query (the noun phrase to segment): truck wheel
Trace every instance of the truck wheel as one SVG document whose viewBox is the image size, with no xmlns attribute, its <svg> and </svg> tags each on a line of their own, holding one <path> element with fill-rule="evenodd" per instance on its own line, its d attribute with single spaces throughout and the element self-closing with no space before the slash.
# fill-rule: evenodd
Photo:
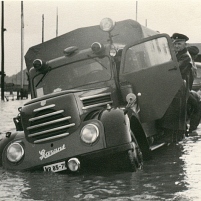
<svg viewBox="0 0 201 201">
<path fill-rule="evenodd" d="M 140 153 L 136 147 L 134 150 L 128 150 L 128 151 L 124 153 L 123 157 L 121 159 L 121 164 L 123 168 L 129 171 L 134 172 L 138 169 L 142 169 L 143 165 L 142 155 L 141 152 Z"/>
<path fill-rule="evenodd" d="M 133 150 L 134 157 L 135 163 L 135 164 L 138 170 L 139 169 L 143 169 L 143 159 L 142 152 L 141 152 L 139 147 L 136 147 L 134 152 Z"/>
<path fill-rule="evenodd" d="M 133 150 L 129 150 L 127 154 L 127 158 L 128 156 L 127 161 L 127 169 L 130 171 L 135 172 L 137 170 L 136 161 L 135 155 L 136 155 Z"/>
<path fill-rule="evenodd" d="M 112 165 L 113 169 L 123 171 L 127 171 L 134 172 L 138 170 L 136 169 L 142 169 L 143 167 L 143 163 L 142 154 L 139 148 L 135 142 L 132 142 L 135 144 L 133 149 L 120 153 L 116 154 L 112 157 L 113 159 Z M 111 158 L 109 158 L 110 163 L 111 162 Z"/>
<path fill-rule="evenodd" d="M 139 169 L 142 169 L 143 167 L 143 155 L 141 150 L 133 133 L 132 132 L 131 130 L 131 135 L 132 141 L 135 145 L 135 149 L 133 153 L 135 154 L 134 158 L 135 158 L 136 167 Z"/>
<path fill-rule="evenodd" d="M 109 163 L 112 165 L 112 169 L 114 170 L 121 171 L 126 171 L 135 172 L 137 170 L 136 163 L 134 158 L 134 154 L 132 153 L 133 151 L 131 150 L 126 151 L 121 153 L 116 154 L 112 157 L 113 159 L 112 158 L 112 163 Z"/>
</svg>

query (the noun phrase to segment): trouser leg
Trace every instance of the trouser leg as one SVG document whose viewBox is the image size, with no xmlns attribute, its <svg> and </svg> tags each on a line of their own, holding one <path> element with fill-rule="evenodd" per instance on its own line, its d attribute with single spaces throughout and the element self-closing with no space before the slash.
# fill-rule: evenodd
<svg viewBox="0 0 201 201">
<path fill-rule="evenodd" d="M 191 131 L 196 130 L 200 122 L 201 116 L 201 104 L 199 104 L 199 108 L 198 106 L 197 110 L 193 111 L 193 113 L 190 118 L 190 125 L 189 132 L 193 132 Z"/>
</svg>

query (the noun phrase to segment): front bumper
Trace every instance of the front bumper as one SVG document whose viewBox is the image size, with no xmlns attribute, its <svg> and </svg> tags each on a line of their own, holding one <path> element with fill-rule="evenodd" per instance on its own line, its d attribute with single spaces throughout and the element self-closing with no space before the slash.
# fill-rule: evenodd
<svg viewBox="0 0 201 201">
<path fill-rule="evenodd" d="M 123 153 L 129 150 L 133 150 L 134 148 L 134 143 L 129 143 L 127 144 L 122 145 L 115 147 L 109 148 L 101 150 L 98 150 L 90 153 L 78 155 L 79 156 L 74 156 L 63 161 L 61 162 L 65 162 L 65 164 L 66 170 L 70 172 L 68 165 L 68 161 L 71 159 L 76 159 L 78 160 L 80 164 L 79 165 L 81 170 L 85 171 L 89 169 L 94 167 L 97 168 L 101 165 L 108 163 L 111 163 L 106 165 L 108 165 L 112 166 L 113 161 L 112 159 L 117 156 L 121 154 L 119 153 Z M 36 169 L 46 171 L 44 167 L 39 167 Z M 49 165 L 49 166 L 54 165 L 54 163 L 50 164 Z M 121 160 L 120 158 L 119 160 Z M 50 169 L 49 171 L 51 171 Z"/>
<path fill-rule="evenodd" d="M 46 167 L 51 167 L 55 168 L 57 165 L 62 163 L 62 166 L 65 162 L 65 167 L 67 168 L 59 170 L 60 171 L 70 171 L 68 165 L 68 161 L 73 158 L 75 158 L 79 160 L 80 162 L 80 166 L 81 170 L 84 170 L 93 164 L 94 166 L 98 166 L 106 161 L 108 162 L 106 163 L 112 163 L 112 159 L 114 156 L 118 156 L 119 154 L 135 148 L 135 147 L 134 143 L 131 142 L 129 143 L 118 146 L 109 148 L 106 148 L 90 152 L 82 154 L 76 155 L 70 157 L 64 158 L 61 160 L 52 160 L 51 162 L 45 163 L 42 165 L 37 165 L 36 163 L 28 167 L 20 170 L 37 171 L 52 171 L 52 169 Z M 9 168 L 8 169 L 12 170 L 19 169 L 17 165 L 16 165 Z M 9 164 L 4 164 L 5 168 Z M 54 171 L 57 172 L 59 171 Z"/>
</svg>

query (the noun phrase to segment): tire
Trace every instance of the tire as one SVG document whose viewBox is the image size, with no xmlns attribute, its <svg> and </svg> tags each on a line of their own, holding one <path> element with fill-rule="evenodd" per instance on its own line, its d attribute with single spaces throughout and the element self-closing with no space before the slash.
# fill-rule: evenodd
<svg viewBox="0 0 201 201">
<path fill-rule="evenodd" d="M 131 135 L 132 141 L 134 144 L 134 151 L 135 157 L 134 155 L 136 166 L 138 169 L 143 169 L 143 155 L 141 150 L 135 137 L 132 131 L 131 130 Z"/>
<path fill-rule="evenodd" d="M 136 172 L 138 168 L 139 169 L 142 169 L 143 167 L 143 163 L 142 154 L 139 149 L 135 143 L 134 148 L 135 149 L 129 150 L 118 155 L 117 159 L 116 157 L 117 165 L 118 169 L 131 172 Z"/>
<path fill-rule="evenodd" d="M 115 163 L 116 168 L 115 169 L 122 171 L 124 171 L 135 172 L 137 169 L 135 160 L 134 155 L 132 150 L 128 150 L 128 151 L 121 153 L 117 154 L 119 155 L 114 158 L 116 159 L 114 165 Z"/>
<path fill-rule="evenodd" d="M 141 153 L 142 151 L 143 160 L 148 160 L 152 159 L 152 155 L 149 144 L 147 140 L 147 138 L 143 130 L 141 125 L 137 119 L 133 117 L 133 118 L 130 119 L 131 131 L 130 131 L 131 133 L 132 141 L 136 143 L 140 150 Z"/>
<path fill-rule="evenodd" d="M 126 166 L 125 168 L 129 171 L 133 172 L 137 171 L 136 161 L 135 154 L 133 150 L 128 150 L 126 154 L 125 155 L 125 166 Z"/>
</svg>

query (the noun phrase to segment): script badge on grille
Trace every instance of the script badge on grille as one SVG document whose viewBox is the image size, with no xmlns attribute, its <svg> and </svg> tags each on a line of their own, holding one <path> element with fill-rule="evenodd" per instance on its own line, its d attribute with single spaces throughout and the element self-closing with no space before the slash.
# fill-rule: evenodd
<svg viewBox="0 0 201 201">
<path fill-rule="evenodd" d="M 46 104 L 46 100 L 42 100 L 44 101 L 41 101 L 41 106 L 45 106 Z"/>
</svg>

